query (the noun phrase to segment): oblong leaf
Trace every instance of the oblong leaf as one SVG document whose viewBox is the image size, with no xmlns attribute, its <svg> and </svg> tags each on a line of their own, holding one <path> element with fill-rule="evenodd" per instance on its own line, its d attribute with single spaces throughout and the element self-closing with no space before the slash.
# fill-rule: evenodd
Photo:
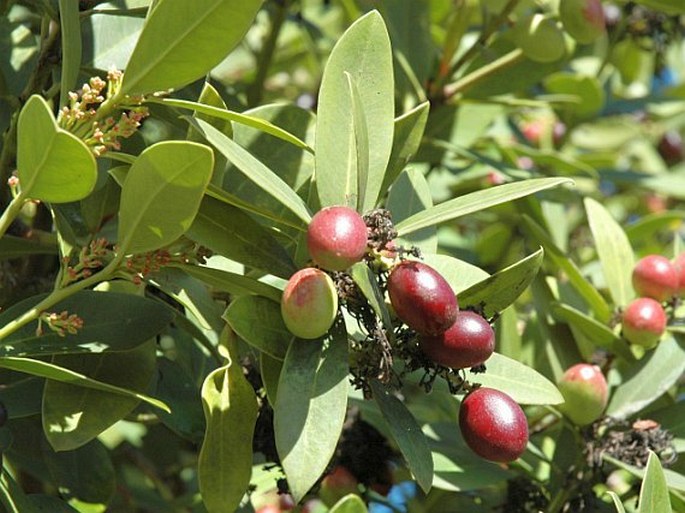
<svg viewBox="0 0 685 513">
<path fill-rule="evenodd" d="M 350 494 L 341 499 L 331 508 L 330 513 L 369 513 L 363 500 L 357 494 Z"/>
<path fill-rule="evenodd" d="M 126 67 L 120 94 L 145 94 L 183 86 L 203 76 L 224 58 L 241 40 L 249 28 L 262 3 L 262 0 L 195 0 L 191 2 L 184 0 L 165 0 L 158 3 L 151 9 L 135 48 Z"/>
<path fill-rule="evenodd" d="M 29 197 L 47 202 L 61 203 L 75 201 L 86 197 L 94 188 L 97 178 L 97 169 L 95 159 L 91 151 L 82 141 L 72 134 L 58 127 L 51 111 L 45 100 L 40 95 L 32 95 L 21 110 L 18 121 L 17 144 L 17 172 L 23 192 Z"/>
<path fill-rule="evenodd" d="M 227 365 L 219 368 L 208 375 L 202 387 L 202 399 L 207 427 L 198 462 L 198 472 L 199 486 L 203 502 L 209 513 L 220 513 L 236 510 L 249 485 L 252 466 L 252 439 L 258 412 L 258 407 L 255 392 L 244 376 L 236 354 L 232 351 L 233 361 Z"/>
<path fill-rule="evenodd" d="M 193 265 L 179 265 L 177 267 L 189 275 L 199 280 L 213 288 L 213 289 L 239 296 L 247 294 L 252 294 L 268 298 L 274 301 L 280 301 L 282 291 L 266 283 L 257 280 L 248 276 L 203 266 Z"/>
<path fill-rule="evenodd" d="M 485 363 L 487 369 L 486 373 L 479 373 L 467 372 L 468 381 L 474 382 L 503 391 L 509 395 L 517 402 L 521 404 L 559 404 L 564 402 L 562 395 L 554 384 L 535 370 L 521 363 L 495 352 Z"/>
<path fill-rule="evenodd" d="M 638 508 L 638 513 L 672 513 L 668 488 L 664 472 L 658 457 L 655 453 L 650 451 L 643 480 L 640 491 Z"/>
<path fill-rule="evenodd" d="M 467 194 L 445 202 L 413 215 L 399 223 L 395 227 L 400 237 L 426 227 L 431 226 L 500 204 L 527 196 L 543 190 L 565 184 L 574 183 L 569 178 L 536 178 L 519 182 L 505 184 Z"/>
<path fill-rule="evenodd" d="M 0 240 L 0 259 L 16 258 L 28 255 L 41 254 L 58 254 L 58 247 L 55 240 L 50 242 L 23 238 L 5 234 Z"/>
<path fill-rule="evenodd" d="M 632 285 L 632 271 L 634 267 L 634 254 L 628 238 L 622 228 L 613 218 L 603 205 L 591 198 L 585 198 L 584 202 L 589 224 L 608 290 L 617 306 L 626 306 L 634 296 Z"/>
<path fill-rule="evenodd" d="M 324 471 L 333 455 L 342 429 L 346 411 L 348 384 L 348 346 L 346 330 L 342 319 L 338 319 L 325 339 L 311 340 L 296 339 L 290 344 L 280 376 L 274 413 L 274 425 L 276 445 L 293 496 L 297 502 L 307 493 Z"/>
<path fill-rule="evenodd" d="M 193 221 L 198 210 L 213 169 L 213 153 L 209 147 L 196 143 L 185 141 L 166 141 L 152 145 L 142 152 L 128 171 L 121 195 L 118 232 L 119 251 L 123 254 L 148 252 L 169 244 L 184 234 Z"/>
<path fill-rule="evenodd" d="M 508 267 L 473 285 L 458 295 L 460 307 L 471 306 L 481 311 L 486 317 L 490 317 L 496 313 L 500 312 L 513 303 L 535 278 L 543 260 L 543 249 L 541 248 L 536 252 Z"/>
<path fill-rule="evenodd" d="M 392 214 L 393 222 L 397 224 L 415 214 L 432 207 L 433 203 L 430 187 L 422 172 L 417 169 L 409 169 L 402 172 L 393 184 L 387 198 L 386 207 Z M 431 226 L 397 238 L 395 242 L 400 245 L 417 246 L 423 253 L 437 253 L 437 227 Z"/>
<path fill-rule="evenodd" d="M 59 12 L 62 46 L 62 65 L 60 83 L 60 91 L 59 106 L 67 105 L 68 93 L 75 87 L 81 65 L 82 47 L 79 7 L 77 4 L 68 0 L 59 0 Z"/>
<path fill-rule="evenodd" d="M 433 462 L 428 442 L 416 420 L 408 409 L 397 397 L 392 394 L 375 379 L 371 383 L 374 399 L 384 417 L 393 436 L 418 484 L 426 493 L 430 490 L 433 479 Z"/>
</svg>

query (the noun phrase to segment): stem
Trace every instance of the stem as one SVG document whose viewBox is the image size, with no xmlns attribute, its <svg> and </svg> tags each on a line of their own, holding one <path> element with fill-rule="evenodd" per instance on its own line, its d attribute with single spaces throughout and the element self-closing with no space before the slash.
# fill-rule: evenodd
<svg viewBox="0 0 685 513">
<path fill-rule="evenodd" d="M 0 217 L 0 238 L 3 236 L 13 221 L 19 214 L 27 198 L 27 193 L 23 191 L 14 197 Z"/>
<path fill-rule="evenodd" d="M 492 62 L 481 67 L 465 76 L 453 83 L 444 87 L 444 95 L 445 99 L 449 99 L 457 94 L 462 93 L 475 85 L 479 82 L 504 69 L 515 64 L 523 59 L 524 55 L 522 49 L 516 49 L 504 55 Z"/>
</svg>

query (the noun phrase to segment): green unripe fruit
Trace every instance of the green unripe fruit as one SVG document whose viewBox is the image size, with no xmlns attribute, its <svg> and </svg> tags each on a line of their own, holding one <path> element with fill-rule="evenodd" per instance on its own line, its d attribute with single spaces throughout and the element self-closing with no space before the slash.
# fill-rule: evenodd
<svg viewBox="0 0 685 513">
<path fill-rule="evenodd" d="M 319 496 L 324 503 L 329 507 L 333 506 L 341 499 L 347 495 L 352 494 L 359 494 L 358 487 L 359 483 L 356 477 L 344 466 L 337 465 L 332 471 L 323 478 L 319 492 Z"/>
<path fill-rule="evenodd" d="M 561 0 L 559 8 L 560 18 L 565 29 L 574 39 L 580 43 L 585 44 L 591 43 L 601 36 L 606 33 L 606 27 L 604 11 L 600 0 Z"/>
<path fill-rule="evenodd" d="M 562 31 L 554 20 L 538 13 L 530 17 L 525 18 L 517 24 L 514 34 L 515 41 L 526 57 L 536 62 L 545 63 L 555 62 L 563 58 L 565 51 L 565 45 L 564 36 Z"/>
<path fill-rule="evenodd" d="M 652 348 L 658 343 L 665 330 L 667 322 L 666 314 L 661 304 L 653 299 L 649 298 L 638 298 L 629 304 L 623 312 L 622 321 L 622 331 L 624 338 L 633 344 L 639 345 L 648 348 Z"/>
<path fill-rule="evenodd" d="M 573 366 L 566 370 L 557 385 L 564 398 L 565 402 L 558 407 L 574 424 L 581 426 L 592 423 L 602 415 L 607 405 L 608 399 L 608 388 L 606 380 L 599 366 L 582 363 Z"/>
<path fill-rule="evenodd" d="M 306 268 L 297 272 L 290 278 L 284 290 L 281 302 L 281 313 L 287 328 L 295 336 L 305 339 L 316 339 L 326 334 L 334 322 L 338 307 L 338 298 L 335 286 L 331 278 L 324 272 L 316 268 Z"/>
</svg>

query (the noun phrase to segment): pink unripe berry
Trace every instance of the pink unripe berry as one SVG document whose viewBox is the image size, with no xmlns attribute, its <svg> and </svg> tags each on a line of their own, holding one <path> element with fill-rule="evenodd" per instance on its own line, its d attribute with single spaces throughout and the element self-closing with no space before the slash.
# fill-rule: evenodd
<svg viewBox="0 0 685 513">
<path fill-rule="evenodd" d="M 632 277 L 633 287 L 638 295 L 651 298 L 661 302 L 665 301 L 675 295 L 678 289 L 678 274 L 673 264 L 666 258 L 660 255 L 649 255 L 638 261 L 633 270 Z"/>
<path fill-rule="evenodd" d="M 559 9 L 560 18 L 566 31 L 575 39 L 580 43 L 585 44 L 591 43 L 606 32 L 606 26 L 604 12 L 602 5 L 601 0 L 560 0 Z"/>
<path fill-rule="evenodd" d="M 638 298 L 629 304 L 623 312 L 622 321 L 622 330 L 624 338 L 634 344 L 649 348 L 655 346 L 665 331 L 667 320 L 666 314 L 660 303 L 650 298 Z"/>
<path fill-rule="evenodd" d="M 471 311 L 460 311 L 451 327 L 441 334 L 432 336 L 424 335 L 419 338 L 419 345 L 424 354 L 433 361 L 441 365 L 452 368 L 469 368 L 483 363 L 491 356 L 495 347 L 495 333 L 489 323 L 480 315 Z"/>
<path fill-rule="evenodd" d="M 456 320 L 458 309 L 457 299 L 452 289 L 445 279 L 439 273 L 429 266 L 420 262 L 408 260 L 404 260 L 393 267 L 387 282 L 387 288 L 391 304 L 397 316 L 411 328 L 421 335 L 437 335 L 447 330 Z"/>
<path fill-rule="evenodd" d="M 488 460 L 498 462 L 511 462 L 520 457 L 525 451 L 529 438 L 527 420 L 521 407 L 509 396 L 502 392 L 491 388 L 481 387 L 470 393 L 462 401 L 459 412 L 459 424 L 462 435 L 466 443 L 476 454 Z"/>
<path fill-rule="evenodd" d="M 289 279 L 284 290 L 281 302 L 281 313 L 286 326 L 293 335 L 305 339 L 313 339 L 321 337 L 328 332 L 336 317 L 338 306 L 338 298 L 335 286 L 331 278 L 324 272 L 316 268 L 305 268 L 297 272 Z"/>
<path fill-rule="evenodd" d="M 605 378 L 598 366 L 585 363 L 581 363 L 568 368 L 559 381 L 558 387 L 563 396 L 565 401 L 559 408 L 572 422 L 580 426 L 590 424 L 599 418 L 605 410 L 608 400 L 608 386 Z"/>
<path fill-rule="evenodd" d="M 361 215 L 351 208 L 344 206 L 332 206 L 324 208 L 315 214 L 308 227 L 307 234 L 307 244 L 310 255 L 314 262 L 322 268 L 331 271 L 341 271 L 346 269 L 363 258 L 367 248 L 367 227 Z"/>
</svg>

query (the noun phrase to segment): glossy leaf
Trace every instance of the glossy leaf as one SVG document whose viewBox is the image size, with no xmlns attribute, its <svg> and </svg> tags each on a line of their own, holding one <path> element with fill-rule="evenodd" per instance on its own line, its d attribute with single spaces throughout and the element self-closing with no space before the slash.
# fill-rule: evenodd
<svg viewBox="0 0 685 513">
<path fill-rule="evenodd" d="M 486 317 L 490 317 L 496 313 L 503 310 L 514 302 L 532 282 L 536 276 L 543 260 L 543 251 L 541 247 L 538 251 L 502 270 L 462 291 L 459 296 L 459 303 L 461 307 L 471 306 L 481 310 Z"/>
<path fill-rule="evenodd" d="M 672 335 L 666 335 L 654 350 L 649 353 L 636 365 L 631 367 L 622 377 L 622 382 L 613 392 L 607 409 L 606 414 L 619 419 L 624 419 L 638 412 L 656 400 L 676 383 L 685 370 L 685 350 Z"/>
<path fill-rule="evenodd" d="M 79 6 L 75 3 L 68 0 L 59 0 L 60 25 L 62 44 L 62 65 L 60 83 L 60 97 L 59 102 L 60 106 L 66 105 L 68 98 L 68 92 L 75 88 L 80 68 L 82 52 L 81 29 L 80 25 Z"/>
<path fill-rule="evenodd" d="M 48 380 L 45 385 L 43 397 L 42 419 L 45 435 L 55 451 L 70 451 L 88 443 L 113 424 L 128 415 L 139 403 L 138 399 L 66 383 Z M 83 374 L 102 382 L 143 393 L 147 391 L 155 369 L 155 342 L 153 340 L 132 350 L 94 355 L 67 355 L 54 357 L 52 363 Z"/>
<path fill-rule="evenodd" d="M 330 509 L 330 513 L 369 513 L 363 500 L 357 494 L 350 494 L 341 499 Z"/>
<path fill-rule="evenodd" d="M 633 250 L 624 231 L 602 204 L 590 198 L 586 198 L 584 202 L 590 227 L 608 290 L 617 306 L 626 306 L 634 296 L 632 285 L 632 271 L 635 263 Z"/>
<path fill-rule="evenodd" d="M 72 314 L 77 314 L 84 322 L 83 327 L 75 334 L 62 337 L 44 326 L 42 335 L 36 335 L 37 321 L 29 323 L 3 339 L 0 348 L 0 356 L 34 356 L 73 353 L 101 353 L 105 351 L 120 351 L 134 348 L 159 333 L 172 320 L 173 314 L 162 305 L 151 299 L 113 292 L 81 291 L 54 305 L 52 312 L 66 311 Z M 0 314 L 0 325 L 4 325 L 35 305 L 46 296 L 36 296 L 17 303 Z"/>
<path fill-rule="evenodd" d="M 113 67 L 117 69 L 124 69 L 139 38 L 145 21 L 142 17 L 127 15 L 124 11 L 119 16 L 106 11 L 99 12 L 95 11 L 92 15 L 83 18 L 83 60 L 82 65 L 86 68 L 93 68 L 106 71 Z"/>
<path fill-rule="evenodd" d="M 672 511 L 666 479 L 660 462 L 658 457 L 654 452 L 650 452 L 643 481 L 641 485 L 638 508 L 638 513 L 652 513 L 656 512 L 663 513 L 671 513 Z"/>
<path fill-rule="evenodd" d="M 348 384 L 348 346 L 346 329 L 340 318 L 334 325 L 325 339 L 311 340 L 294 340 L 289 349 L 280 376 L 276 403 L 274 407 L 274 425 L 276 444 L 294 499 L 298 501 L 306 494 L 325 470 L 332 457 L 342 429 L 346 413 Z"/>
<path fill-rule="evenodd" d="M 503 203 L 518 199 L 552 187 L 573 182 L 567 178 L 536 178 L 518 182 L 510 183 L 470 193 L 442 203 L 409 217 L 396 225 L 400 237 L 423 228 L 447 221 Z"/>
<path fill-rule="evenodd" d="M 497 353 L 493 354 L 485 363 L 488 372 L 480 373 L 467 372 L 467 379 L 471 382 L 478 383 L 504 392 L 511 396 L 519 404 L 533 404 L 552 405 L 564 402 L 563 398 L 554 384 L 536 370 L 517 361 Z"/>
<path fill-rule="evenodd" d="M 415 418 L 402 402 L 382 385 L 374 379 L 371 383 L 374 399 L 384 417 L 395 440 L 419 486 L 427 493 L 431 487 L 433 479 L 433 463 L 428 442 Z"/>
<path fill-rule="evenodd" d="M 354 22 L 340 38 L 331 53 L 323 74 L 319 95 L 317 114 L 315 163 L 316 169 L 316 184 L 322 206 L 337 205 L 360 206 L 362 210 L 368 210 L 376 203 L 392 148 L 394 105 L 392 56 L 389 37 L 383 19 L 377 11 L 372 11 Z M 354 121 L 355 112 L 362 110 L 369 133 L 368 177 L 363 201 L 358 197 L 357 154 Z M 360 107 L 355 110 L 345 75 L 347 71 L 358 87 Z"/>
<path fill-rule="evenodd" d="M 193 265 L 181 265 L 177 267 L 189 275 L 201 281 L 213 289 L 220 291 L 229 293 L 235 296 L 239 296 L 248 294 L 260 296 L 276 301 L 280 301 L 282 291 L 266 283 L 257 280 L 248 276 L 203 266 Z"/>
<path fill-rule="evenodd" d="M 45 381 L 39 378 L 22 376 L 21 378 L 5 384 L 0 390 L 0 401 L 7 409 L 10 419 L 15 418 L 20 418 L 40 414 L 43 392 Z"/>
<path fill-rule="evenodd" d="M 8 513 L 40 513 L 40 510 L 30 500 L 8 471 L 3 468 L 0 471 L 0 502 L 5 508 Z"/>
<path fill-rule="evenodd" d="M 198 210 L 213 169 L 213 155 L 211 149 L 201 144 L 179 141 L 164 141 L 149 147 L 141 153 L 129 170 L 121 195 L 118 234 L 119 251 L 123 254 L 142 253 L 155 250 L 173 242 L 186 232 L 192 223 Z"/>
<path fill-rule="evenodd" d="M 409 169 L 402 172 L 393 184 L 387 199 L 386 207 L 392 214 L 393 223 L 397 224 L 406 219 L 433 206 L 432 194 L 427 181 L 419 169 Z M 398 245 L 417 246 L 425 253 L 436 253 L 438 244 L 436 226 L 430 226 L 413 232 L 402 237 L 398 237 L 395 241 Z"/>
<path fill-rule="evenodd" d="M 61 203 L 75 201 L 86 197 L 94 188 L 97 177 L 97 171 L 95 159 L 89 148 L 74 135 L 58 127 L 50 108 L 41 96 L 32 95 L 26 103 L 20 113 L 18 124 L 17 159 L 17 171 L 23 192 L 29 197 L 47 202 Z"/>
<path fill-rule="evenodd" d="M 288 279 L 296 270 L 295 264 L 285 250 L 268 230 L 239 209 L 231 206 L 209 197 L 204 197 L 198 213 L 187 235 L 191 239 L 221 255 L 235 261 Z"/>
<path fill-rule="evenodd" d="M 241 40 L 251 25 L 256 14 L 262 4 L 262 0 L 200 0 L 189 2 L 182 0 L 165 0 L 157 3 L 150 13 L 127 65 L 121 87 L 121 94 L 145 94 L 184 86 L 206 74 L 226 56 Z"/>
<path fill-rule="evenodd" d="M 228 365 L 218 368 L 207 376 L 202 387 L 202 399 L 207 427 L 198 462 L 198 472 L 199 486 L 203 502 L 209 513 L 220 513 L 236 510 L 249 485 L 252 465 L 252 439 L 258 412 L 257 400 L 253 389 L 243 374 L 236 352 L 231 347 L 230 352 L 233 359 Z"/>
<path fill-rule="evenodd" d="M 242 296 L 235 299 L 230 303 L 223 316 L 226 321 L 237 334 L 250 345 L 271 356 L 281 360 L 285 358 L 288 347 L 293 337 L 286 327 L 281 314 L 280 303 L 269 299 L 255 296 Z"/>
</svg>

